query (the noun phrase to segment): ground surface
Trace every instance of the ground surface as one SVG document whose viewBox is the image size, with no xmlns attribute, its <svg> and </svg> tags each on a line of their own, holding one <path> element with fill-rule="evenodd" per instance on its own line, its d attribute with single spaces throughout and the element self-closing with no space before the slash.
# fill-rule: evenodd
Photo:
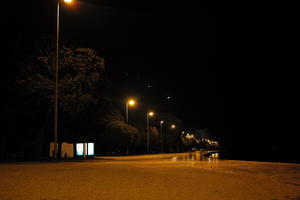
<svg viewBox="0 0 300 200">
<path fill-rule="evenodd" d="M 227 200 L 251 200 L 261 199 L 266 200 L 280 200 L 284 199 L 295 200 L 300 200 L 300 164 L 273 163 L 223 160 L 215 160 L 199 161 L 197 155 L 188 156 L 187 154 L 163 154 L 159 155 L 116 157 L 99 157 L 95 160 L 51 163 L 17 163 L 13 164 L 5 163 L 0 164 L 0 200 L 128 200 L 145 200 L 149 199 L 162 200 L 166 199 L 195 200 Z"/>
</svg>

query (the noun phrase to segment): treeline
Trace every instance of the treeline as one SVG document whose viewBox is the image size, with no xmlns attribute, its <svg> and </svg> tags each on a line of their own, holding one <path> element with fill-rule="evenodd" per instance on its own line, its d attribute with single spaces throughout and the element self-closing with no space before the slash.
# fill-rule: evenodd
<svg viewBox="0 0 300 200">
<path fill-rule="evenodd" d="M 96 154 L 135 154 L 147 152 L 147 137 L 146 114 L 151 107 L 142 103 L 139 108 L 131 111 L 129 123 L 125 122 L 125 99 L 112 98 L 105 93 L 107 81 L 113 81 L 106 78 L 107 63 L 95 50 L 88 48 L 80 48 L 61 45 L 59 49 L 59 61 L 58 94 L 59 98 L 58 113 L 58 142 L 81 142 L 92 141 L 96 143 Z M 0 155 L 1 160 L 20 159 L 40 159 L 49 157 L 49 144 L 54 138 L 54 100 L 55 78 L 55 41 L 47 37 L 26 47 L 27 51 L 20 53 L 20 49 L 15 50 L 19 52 L 12 65 L 15 69 L 15 80 L 8 90 L 11 91 L 4 109 L 5 125 L 0 138 L 1 142 Z M 182 121 L 172 114 L 167 112 L 162 113 L 155 109 L 156 115 L 149 120 L 149 140 L 150 152 L 175 152 L 184 150 L 183 143 L 181 139 Z M 164 125 L 160 128 L 160 120 L 164 120 Z M 176 124 L 176 128 L 171 128 L 171 124 Z"/>
</svg>

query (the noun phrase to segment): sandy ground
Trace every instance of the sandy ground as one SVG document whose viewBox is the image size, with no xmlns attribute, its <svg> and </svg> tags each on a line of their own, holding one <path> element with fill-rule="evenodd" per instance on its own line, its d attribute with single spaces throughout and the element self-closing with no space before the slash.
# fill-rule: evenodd
<svg viewBox="0 0 300 200">
<path fill-rule="evenodd" d="M 0 164 L 0 200 L 128 200 L 145 200 L 149 199 L 162 200 L 180 200 L 225 200 L 254 200 L 258 199 L 267 200 L 300 200 L 300 164 L 275 163 L 242 161 L 220 160 L 199 161 L 196 157 L 189 158 L 186 154 L 163 154 L 159 155 L 118 157 L 99 157 L 95 160 L 51 163 L 38 163 L 33 162 L 8 164 Z"/>
</svg>

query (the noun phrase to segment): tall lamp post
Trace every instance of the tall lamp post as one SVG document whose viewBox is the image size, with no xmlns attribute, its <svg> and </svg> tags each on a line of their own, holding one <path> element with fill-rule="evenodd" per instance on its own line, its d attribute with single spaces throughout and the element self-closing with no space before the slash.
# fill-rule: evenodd
<svg viewBox="0 0 300 200">
<path fill-rule="evenodd" d="M 163 127 L 162 128 L 164 121 L 160 121 L 160 127 L 161 141 L 161 152 L 163 152 L 163 129 L 162 131 Z"/>
<path fill-rule="evenodd" d="M 135 105 L 135 101 L 133 99 L 129 99 L 128 101 L 127 99 L 126 106 L 126 123 L 129 124 L 128 111 L 128 107 L 130 106 L 134 106 Z"/>
<path fill-rule="evenodd" d="M 177 147 L 177 152 L 179 152 L 179 148 L 178 139 L 177 135 L 175 133 Z M 174 130 L 175 130 L 176 126 L 175 124 L 172 124 L 170 128 Z"/>
<path fill-rule="evenodd" d="M 148 154 L 150 152 L 149 141 L 149 115 L 150 117 L 154 115 L 154 113 L 152 112 L 148 112 L 147 115 L 147 148 Z"/>
<path fill-rule="evenodd" d="M 55 82 L 55 100 L 54 120 L 54 155 L 53 155 L 55 160 L 57 157 L 58 148 L 57 147 L 57 137 L 58 119 L 57 121 L 58 115 L 58 79 L 59 61 L 59 39 L 60 15 L 60 0 L 57 0 L 57 20 L 56 18 L 57 23 L 56 41 L 56 63 Z M 72 3 L 72 0 L 64 0 L 64 2 L 68 3 Z"/>
</svg>

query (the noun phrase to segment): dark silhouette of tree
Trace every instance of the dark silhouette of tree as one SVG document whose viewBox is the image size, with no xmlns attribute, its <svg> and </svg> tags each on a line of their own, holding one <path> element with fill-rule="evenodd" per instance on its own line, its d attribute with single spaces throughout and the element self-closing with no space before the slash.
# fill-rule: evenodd
<svg viewBox="0 0 300 200">
<path fill-rule="evenodd" d="M 74 113 L 86 110 L 89 105 L 96 102 L 94 95 L 96 87 L 103 75 L 105 68 L 104 63 L 104 59 L 98 56 L 94 50 L 87 48 L 72 48 L 62 47 L 59 52 L 59 81 L 58 86 L 59 90 L 59 106 L 66 112 Z M 21 87 L 24 93 L 36 98 L 37 103 L 45 99 L 53 104 L 55 84 L 55 52 L 49 46 L 45 49 L 40 49 L 39 54 L 34 57 L 31 61 L 22 65 L 20 76 L 17 82 Z"/>
<path fill-rule="evenodd" d="M 91 113 L 91 109 L 97 105 L 96 92 L 104 76 L 105 68 L 104 59 L 98 55 L 95 50 L 88 48 L 78 48 L 61 46 L 59 53 L 59 65 L 58 90 L 59 114 L 58 112 L 59 128 L 58 141 L 74 138 L 76 136 L 86 134 L 91 126 L 89 124 L 91 116 L 86 113 Z M 31 134 L 32 140 L 40 138 L 35 146 L 39 146 L 35 152 L 42 152 L 41 148 L 47 140 L 51 140 L 53 136 L 54 91 L 55 87 L 55 48 L 53 41 L 47 39 L 41 41 L 34 51 L 28 53 L 27 57 L 23 58 L 19 65 L 19 74 L 16 82 L 20 92 L 19 96 L 24 98 L 23 106 L 28 108 L 26 112 L 32 112 L 35 116 L 31 120 L 32 124 L 24 124 L 24 129 L 35 129 L 27 132 L 33 131 L 36 133 L 33 137 Z"/>
<path fill-rule="evenodd" d="M 131 152 L 135 153 L 135 147 L 139 142 L 140 144 L 140 138 L 141 138 L 139 130 L 133 126 L 126 124 L 125 121 L 124 117 L 120 112 L 120 111 L 116 109 L 117 108 L 113 109 L 108 113 L 104 119 L 105 127 L 105 135 L 104 139 L 109 146 L 105 148 L 109 151 L 117 153 L 125 153 L 129 154 Z"/>
</svg>

